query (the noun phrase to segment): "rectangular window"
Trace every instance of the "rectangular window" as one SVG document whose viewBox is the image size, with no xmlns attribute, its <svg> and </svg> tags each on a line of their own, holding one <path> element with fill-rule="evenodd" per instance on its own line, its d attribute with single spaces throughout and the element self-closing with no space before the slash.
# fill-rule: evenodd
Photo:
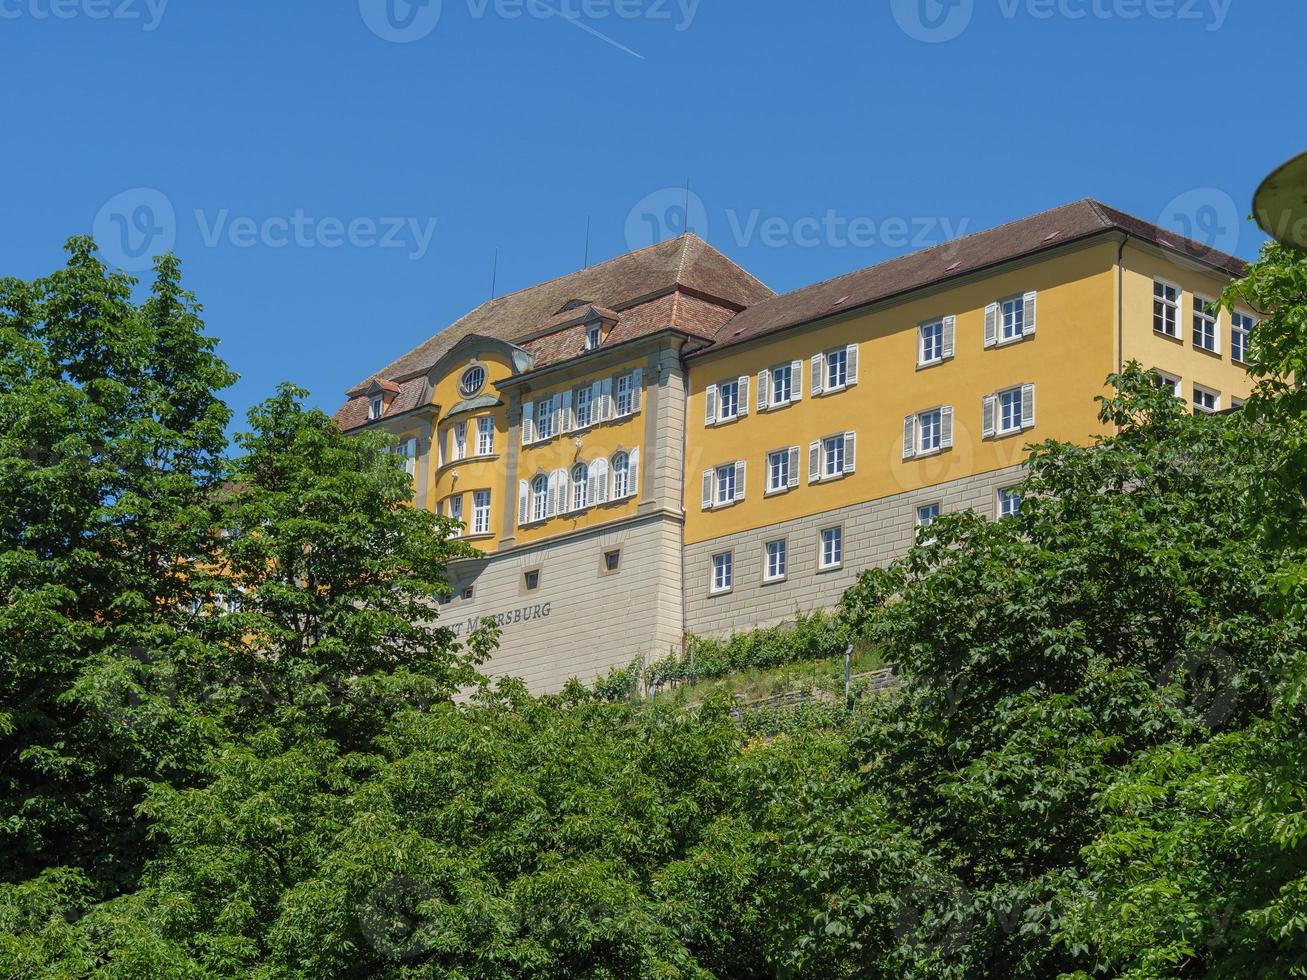
<svg viewBox="0 0 1307 980">
<path fill-rule="evenodd" d="M 1219 353 L 1218 344 L 1218 309 L 1216 304 L 1195 295 L 1194 300 L 1193 325 L 1193 342 L 1195 347 L 1212 353 Z"/>
<path fill-rule="evenodd" d="M 790 486 L 791 480 L 791 449 L 782 449 L 768 454 L 767 461 L 768 484 L 767 488 L 768 492 L 776 492 L 785 490 Z"/>
<path fill-rule="evenodd" d="M 1009 487 L 998 490 L 998 517 L 1003 518 L 1016 516 L 1020 511 L 1022 499 L 1018 489 L 1014 487 Z"/>
<path fill-rule="evenodd" d="M 732 463 L 716 468 L 716 491 L 715 500 L 716 504 L 721 505 L 729 503 L 736 498 L 736 465 Z"/>
<path fill-rule="evenodd" d="M 733 381 L 725 382 L 718 386 L 718 398 L 717 421 L 727 421 L 736 418 L 739 413 L 739 384 L 738 379 Z"/>
<path fill-rule="evenodd" d="M 452 520 L 461 524 L 463 517 L 463 495 L 460 494 L 449 497 L 449 515 Z"/>
<path fill-rule="evenodd" d="M 467 454 L 467 421 L 456 422 L 452 431 L 452 442 L 451 459 L 455 461 L 464 459 Z"/>
<path fill-rule="evenodd" d="M 918 426 L 918 444 L 917 453 L 922 454 L 937 451 L 942 448 L 942 410 L 934 409 L 919 414 L 917 418 Z"/>
<path fill-rule="evenodd" d="M 768 542 L 765 547 L 765 568 L 764 581 L 776 581 L 784 579 L 786 575 L 787 544 L 785 538 L 776 541 Z"/>
<path fill-rule="evenodd" d="M 918 506 L 916 510 L 916 525 L 923 528 L 928 527 L 940 516 L 941 510 L 941 504 L 937 502 L 927 504 Z"/>
<path fill-rule="evenodd" d="M 1155 332 L 1174 338 L 1179 339 L 1178 313 L 1179 307 L 1179 288 L 1160 280 L 1154 280 L 1153 327 Z"/>
<path fill-rule="evenodd" d="M 944 349 L 944 321 L 940 319 L 923 324 L 919 328 L 919 364 L 924 366 L 942 361 Z"/>
<path fill-rule="evenodd" d="M 527 591 L 534 591 L 538 589 L 540 578 L 540 570 L 531 570 L 524 573 L 524 586 Z"/>
<path fill-rule="evenodd" d="M 998 393 L 999 404 L 998 433 L 1003 434 L 1019 431 L 1022 427 L 1023 407 L 1022 388 L 1018 387 Z"/>
<path fill-rule="evenodd" d="M 822 440 L 822 475 L 823 479 L 835 477 L 844 474 L 845 454 L 845 438 L 843 434 L 827 437 Z"/>
<path fill-rule="evenodd" d="M 604 553 L 603 564 L 605 573 L 612 574 L 620 571 L 621 557 L 621 553 L 620 549 L 614 549 Z"/>
<path fill-rule="evenodd" d="M 825 371 L 824 387 L 826 391 L 840 390 L 848 384 L 848 359 L 846 347 L 828 352 L 824 355 Z"/>
<path fill-rule="evenodd" d="M 492 455 L 494 451 L 494 418 L 490 416 L 485 416 L 477 419 L 477 455 L 482 456 Z"/>
<path fill-rule="evenodd" d="M 1212 413 L 1220 411 L 1220 396 L 1218 392 L 1195 385 L 1193 391 L 1193 405 L 1195 412 Z"/>
<path fill-rule="evenodd" d="M 726 592 L 733 588 L 733 552 L 726 552 L 712 556 L 712 581 L 711 592 L 716 593 Z"/>
<path fill-rule="evenodd" d="M 770 392 L 770 405 L 775 406 L 781 406 L 787 404 L 792 400 L 793 388 L 793 370 L 792 365 L 788 364 L 771 369 Z"/>
<path fill-rule="evenodd" d="M 491 494 L 490 490 L 480 490 L 473 493 L 473 533 L 479 535 L 488 534 L 490 530 Z"/>
<path fill-rule="evenodd" d="M 842 545 L 843 531 L 842 526 L 823 529 L 820 533 L 820 569 L 829 569 L 841 567 L 843 559 L 843 549 Z"/>
<path fill-rule="evenodd" d="M 600 346 L 602 338 L 602 323 L 596 323 L 588 327 L 587 332 L 586 350 L 592 350 Z"/>
<path fill-rule="evenodd" d="M 384 403 L 382 395 L 371 398 L 369 405 L 369 411 L 368 418 L 371 420 L 379 419 L 383 414 L 384 410 Z"/>
<path fill-rule="evenodd" d="M 1250 336 L 1255 322 L 1252 317 L 1242 313 L 1234 312 L 1232 316 L 1231 355 L 1234 362 L 1247 363 Z"/>
<path fill-rule="evenodd" d="M 616 384 L 616 415 L 620 417 L 632 414 L 634 410 L 633 391 L 634 375 L 629 373 L 618 377 Z"/>
<path fill-rule="evenodd" d="M 409 476 L 414 476 L 416 472 L 416 463 L 417 441 L 415 437 L 404 441 L 395 446 L 391 451 L 402 458 L 405 471 Z"/>
<path fill-rule="evenodd" d="M 575 422 L 575 428 L 580 429 L 590 427 L 594 422 L 593 389 L 589 384 L 574 390 Z"/>
<path fill-rule="evenodd" d="M 1156 387 L 1162 389 L 1170 390 L 1173 395 L 1178 398 L 1182 398 L 1181 387 L 1181 378 L 1168 374 L 1164 372 L 1155 370 L 1153 373 L 1153 382 Z"/>
<path fill-rule="evenodd" d="M 554 429 L 555 418 L 552 410 L 553 404 L 553 398 L 547 398 L 536 401 L 534 413 L 535 437 L 537 441 L 547 440 L 555 434 Z"/>
<path fill-rule="evenodd" d="M 1015 296 L 1001 302 L 1000 340 L 1005 342 L 1020 339 L 1024 334 L 1025 305 L 1023 296 Z"/>
<path fill-rule="evenodd" d="M 470 601 L 474 596 L 474 586 L 468 586 L 463 589 L 460 594 L 461 599 L 465 601 Z"/>
</svg>

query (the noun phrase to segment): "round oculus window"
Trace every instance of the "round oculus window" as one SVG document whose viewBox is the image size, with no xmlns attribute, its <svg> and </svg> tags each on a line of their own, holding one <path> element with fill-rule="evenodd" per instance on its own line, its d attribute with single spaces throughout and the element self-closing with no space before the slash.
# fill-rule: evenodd
<svg viewBox="0 0 1307 980">
<path fill-rule="evenodd" d="M 460 379 L 459 390 L 464 397 L 471 397 L 477 394 L 484 387 L 486 380 L 486 372 L 483 366 L 472 366 L 465 371 Z"/>
</svg>

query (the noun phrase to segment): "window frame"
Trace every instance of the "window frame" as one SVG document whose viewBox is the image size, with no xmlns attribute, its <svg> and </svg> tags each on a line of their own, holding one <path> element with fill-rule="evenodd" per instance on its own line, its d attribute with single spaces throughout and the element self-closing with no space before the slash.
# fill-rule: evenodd
<svg viewBox="0 0 1307 980">
<path fill-rule="evenodd" d="M 712 506 L 714 509 L 728 506 L 736 501 L 736 462 L 725 463 L 714 468 L 714 481 Z M 730 491 L 723 500 L 722 493 L 729 485 Z M 726 472 L 728 475 L 724 480 L 722 472 Z"/>
<path fill-rule="evenodd" d="M 1179 285 L 1159 277 L 1154 276 L 1152 297 L 1153 303 L 1153 334 L 1182 342 L 1182 334 L 1180 325 L 1182 313 L 1183 291 Z M 1159 313 L 1158 308 L 1159 303 L 1163 305 L 1163 309 L 1170 308 L 1173 313 L 1173 321 L 1174 333 L 1158 328 Z M 1165 293 L 1166 289 L 1175 290 L 1175 296 L 1173 300 L 1166 298 Z M 1165 313 L 1161 314 L 1162 323 L 1165 324 Z M 1162 290 L 1162 296 L 1158 295 L 1159 286 Z"/>
<path fill-rule="evenodd" d="M 1220 412 L 1222 397 L 1220 391 L 1194 382 L 1192 386 L 1192 394 L 1191 405 L 1195 414 L 1216 414 Z M 1200 395 L 1212 398 L 1213 404 L 1210 408 L 1200 403 Z"/>
<path fill-rule="evenodd" d="M 548 519 L 549 481 L 548 476 L 542 473 L 533 477 L 529 483 L 530 523 L 534 524 L 542 522 Z M 537 490 L 538 484 L 544 490 Z"/>
<path fill-rule="evenodd" d="M 790 466 L 792 451 L 792 447 L 787 447 L 771 451 L 766 454 L 766 463 L 767 483 L 765 493 L 770 494 L 778 494 L 788 491 L 791 487 L 791 479 Z M 774 485 L 773 457 L 780 457 L 782 461 L 783 473 L 779 485 Z"/>
<path fill-rule="evenodd" d="M 554 428 L 555 417 L 552 410 L 553 402 L 553 396 L 538 399 L 534 402 L 533 419 L 533 443 L 545 442 L 553 438 L 558 434 Z"/>
<path fill-rule="evenodd" d="M 613 501 L 623 500 L 630 496 L 632 491 L 630 484 L 630 452 L 625 450 L 618 450 L 610 457 L 609 465 L 612 481 L 612 491 L 609 499 Z"/>
<path fill-rule="evenodd" d="M 822 394 L 835 393 L 846 390 L 849 386 L 848 373 L 848 346 L 841 346 L 824 351 L 822 355 Z M 839 382 L 833 382 L 831 376 L 831 369 L 836 362 L 841 366 L 842 378 Z"/>
<path fill-rule="evenodd" d="M 1191 338 L 1194 349 L 1220 357 L 1220 342 L 1221 336 L 1220 309 L 1218 304 L 1195 293 L 1193 299 L 1191 321 Z M 1200 338 L 1205 341 L 1210 336 L 1211 346 L 1200 342 Z M 1204 329 L 1200 332 L 1200 322 Z"/>
<path fill-rule="evenodd" d="M 740 387 L 738 377 L 727 381 L 719 382 L 716 389 L 716 412 L 714 424 L 720 424 L 734 420 L 740 417 Z M 732 404 L 732 410 L 730 414 L 726 414 L 724 407 L 726 402 L 725 393 L 729 387 L 731 392 Z"/>
<path fill-rule="evenodd" d="M 369 399 L 368 421 L 380 419 L 384 415 L 385 409 L 384 395 L 377 394 Z"/>
<path fill-rule="evenodd" d="M 1020 515 L 1023 498 L 1017 488 L 1016 484 L 997 488 L 995 509 L 996 519 L 1002 519 L 1016 517 Z M 1004 512 L 1005 501 L 1016 500 L 1014 507 L 1009 514 Z"/>
<path fill-rule="evenodd" d="M 820 441 L 821 465 L 820 480 L 824 481 L 833 480 L 845 475 L 845 432 L 822 437 Z M 832 445 L 838 458 L 838 466 L 833 469 L 831 467 L 832 453 Z"/>
<path fill-rule="evenodd" d="M 1165 382 L 1170 388 L 1173 396 L 1182 400 L 1184 399 L 1183 390 L 1182 386 L 1183 382 L 1181 377 L 1160 369 L 1154 368 L 1151 372 L 1158 381 Z M 1163 384 L 1156 384 L 1159 389 L 1165 387 Z"/>
<path fill-rule="evenodd" d="M 763 584 L 772 584 L 785 581 L 788 575 L 788 539 L 783 537 L 765 542 L 763 548 Z M 779 566 L 779 572 L 772 572 L 774 556 L 780 556 L 775 563 Z"/>
<path fill-rule="evenodd" d="M 587 326 L 586 337 L 586 350 L 589 351 L 597 349 L 601 346 L 603 337 L 603 326 L 602 321 L 597 321 Z"/>
<path fill-rule="evenodd" d="M 596 404 L 592 385 L 586 384 L 573 389 L 572 395 L 573 407 L 572 419 L 574 432 L 592 427 L 596 421 Z M 586 420 L 582 421 L 581 414 L 584 407 Z"/>
<path fill-rule="evenodd" d="M 942 515 L 942 501 L 937 500 L 917 504 L 914 508 L 914 526 L 919 529 L 927 528 Z M 923 520 L 923 511 L 934 511 L 927 519 Z"/>
<path fill-rule="evenodd" d="M 937 454 L 943 451 L 943 405 L 918 412 L 916 416 L 916 456 L 919 457 Z M 934 432 L 936 441 L 934 446 L 926 447 L 925 442 L 926 427 L 923 421 L 929 416 L 935 416 Z"/>
<path fill-rule="evenodd" d="M 1257 324 L 1256 318 L 1241 311 L 1235 310 L 1231 316 L 1231 359 L 1233 363 L 1244 365 L 1248 364 L 1247 357 L 1253 329 Z M 1240 325 L 1240 321 L 1247 321 L 1246 327 Z M 1242 338 L 1236 344 L 1236 337 Z M 1237 349 L 1240 354 L 1235 354 Z"/>
<path fill-rule="evenodd" d="M 577 512 L 587 509 L 591 504 L 589 497 L 589 467 L 587 463 L 579 461 L 569 469 L 569 479 L 572 485 L 570 491 L 570 512 Z M 578 470 L 582 474 L 578 480 L 577 474 Z"/>
<path fill-rule="evenodd" d="M 918 324 L 918 341 L 917 345 L 918 367 L 928 367 L 943 363 L 944 359 L 944 316 Z M 938 354 L 931 358 L 926 357 L 928 331 L 936 331 L 936 335 Z"/>
<path fill-rule="evenodd" d="M 792 404 L 794 400 L 793 396 L 795 380 L 794 375 L 794 366 L 791 362 L 770 367 L 768 381 L 768 409 L 774 409 L 781 408 Z M 778 385 L 777 378 L 779 372 L 783 372 L 787 380 L 786 391 L 786 396 L 783 400 L 777 398 Z"/>
<path fill-rule="evenodd" d="M 490 524 L 491 520 L 492 494 L 490 489 L 473 490 L 472 518 L 471 535 L 487 535 L 491 533 Z M 484 507 L 478 502 L 484 495 Z M 481 521 L 484 515 L 484 522 Z"/>
<path fill-rule="evenodd" d="M 1016 342 L 1022 340 L 1025 336 L 1025 294 L 1019 294 L 1003 298 L 998 301 L 997 345 L 1002 345 Z M 1014 306 L 1011 322 L 1016 331 L 1013 335 L 1008 334 L 1009 318 L 1009 304 Z"/>
<path fill-rule="evenodd" d="M 995 393 L 997 401 L 997 410 L 995 414 L 995 433 L 996 437 L 1006 436 L 1023 432 L 1024 402 L 1024 387 L 1019 385 L 1000 390 Z M 1009 401 L 1015 395 L 1014 424 L 1010 426 L 1003 424 Z"/>
<path fill-rule="evenodd" d="M 614 419 L 624 418 L 635 413 L 634 389 L 635 377 L 634 372 L 626 372 L 617 376 L 614 383 L 613 402 Z"/>
<path fill-rule="evenodd" d="M 494 454 L 495 421 L 493 415 L 479 416 L 476 420 L 476 457 L 486 457 Z M 483 442 L 488 440 L 488 444 L 483 449 Z"/>
<path fill-rule="evenodd" d="M 733 550 L 713 554 L 710 559 L 709 582 L 709 595 L 722 595 L 732 592 L 734 583 Z M 724 577 L 720 573 L 724 567 L 725 571 Z M 719 564 L 719 559 L 725 559 L 725 561 Z M 720 581 L 724 578 L 724 582 Z"/>
<path fill-rule="evenodd" d="M 821 528 L 818 532 L 818 571 L 823 572 L 836 570 L 842 568 L 844 564 L 844 526 L 840 524 Z M 828 535 L 834 533 L 835 549 L 837 556 L 833 561 L 828 561 Z"/>
<path fill-rule="evenodd" d="M 483 390 L 488 379 L 488 374 L 484 366 L 480 364 L 474 364 L 466 368 L 460 376 L 458 386 L 459 393 L 464 399 L 473 397 Z M 475 387 L 466 383 L 470 377 L 475 377 L 479 371 L 479 379 Z"/>
</svg>

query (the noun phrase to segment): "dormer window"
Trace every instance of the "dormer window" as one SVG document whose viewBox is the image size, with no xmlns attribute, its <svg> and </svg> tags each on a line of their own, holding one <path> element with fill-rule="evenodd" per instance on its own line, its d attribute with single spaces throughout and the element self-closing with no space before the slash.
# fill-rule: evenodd
<svg viewBox="0 0 1307 980">
<path fill-rule="evenodd" d="M 381 418 L 384 413 L 384 400 L 382 395 L 376 395 L 370 398 L 368 420 L 375 420 Z"/>
<path fill-rule="evenodd" d="M 600 345 L 602 341 L 602 322 L 596 322 L 589 325 L 587 329 L 586 350 L 592 350 L 597 349 Z"/>
</svg>

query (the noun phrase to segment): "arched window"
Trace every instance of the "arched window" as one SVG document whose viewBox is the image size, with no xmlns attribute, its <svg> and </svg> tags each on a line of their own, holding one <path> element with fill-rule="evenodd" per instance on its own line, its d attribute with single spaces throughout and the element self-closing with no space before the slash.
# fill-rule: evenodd
<svg viewBox="0 0 1307 980">
<path fill-rule="evenodd" d="M 588 470 L 585 463 L 576 463 L 571 472 L 572 495 L 571 508 L 575 512 L 584 509 L 589 505 L 589 491 Z"/>
<path fill-rule="evenodd" d="M 549 489 L 547 477 L 543 474 L 535 477 L 531 484 L 532 498 L 532 521 L 544 521 L 548 515 L 548 503 Z"/>
<path fill-rule="evenodd" d="M 624 451 L 620 451 L 612 457 L 611 463 L 613 478 L 613 487 L 612 498 L 616 500 L 629 496 L 630 491 L 629 454 Z"/>
</svg>

